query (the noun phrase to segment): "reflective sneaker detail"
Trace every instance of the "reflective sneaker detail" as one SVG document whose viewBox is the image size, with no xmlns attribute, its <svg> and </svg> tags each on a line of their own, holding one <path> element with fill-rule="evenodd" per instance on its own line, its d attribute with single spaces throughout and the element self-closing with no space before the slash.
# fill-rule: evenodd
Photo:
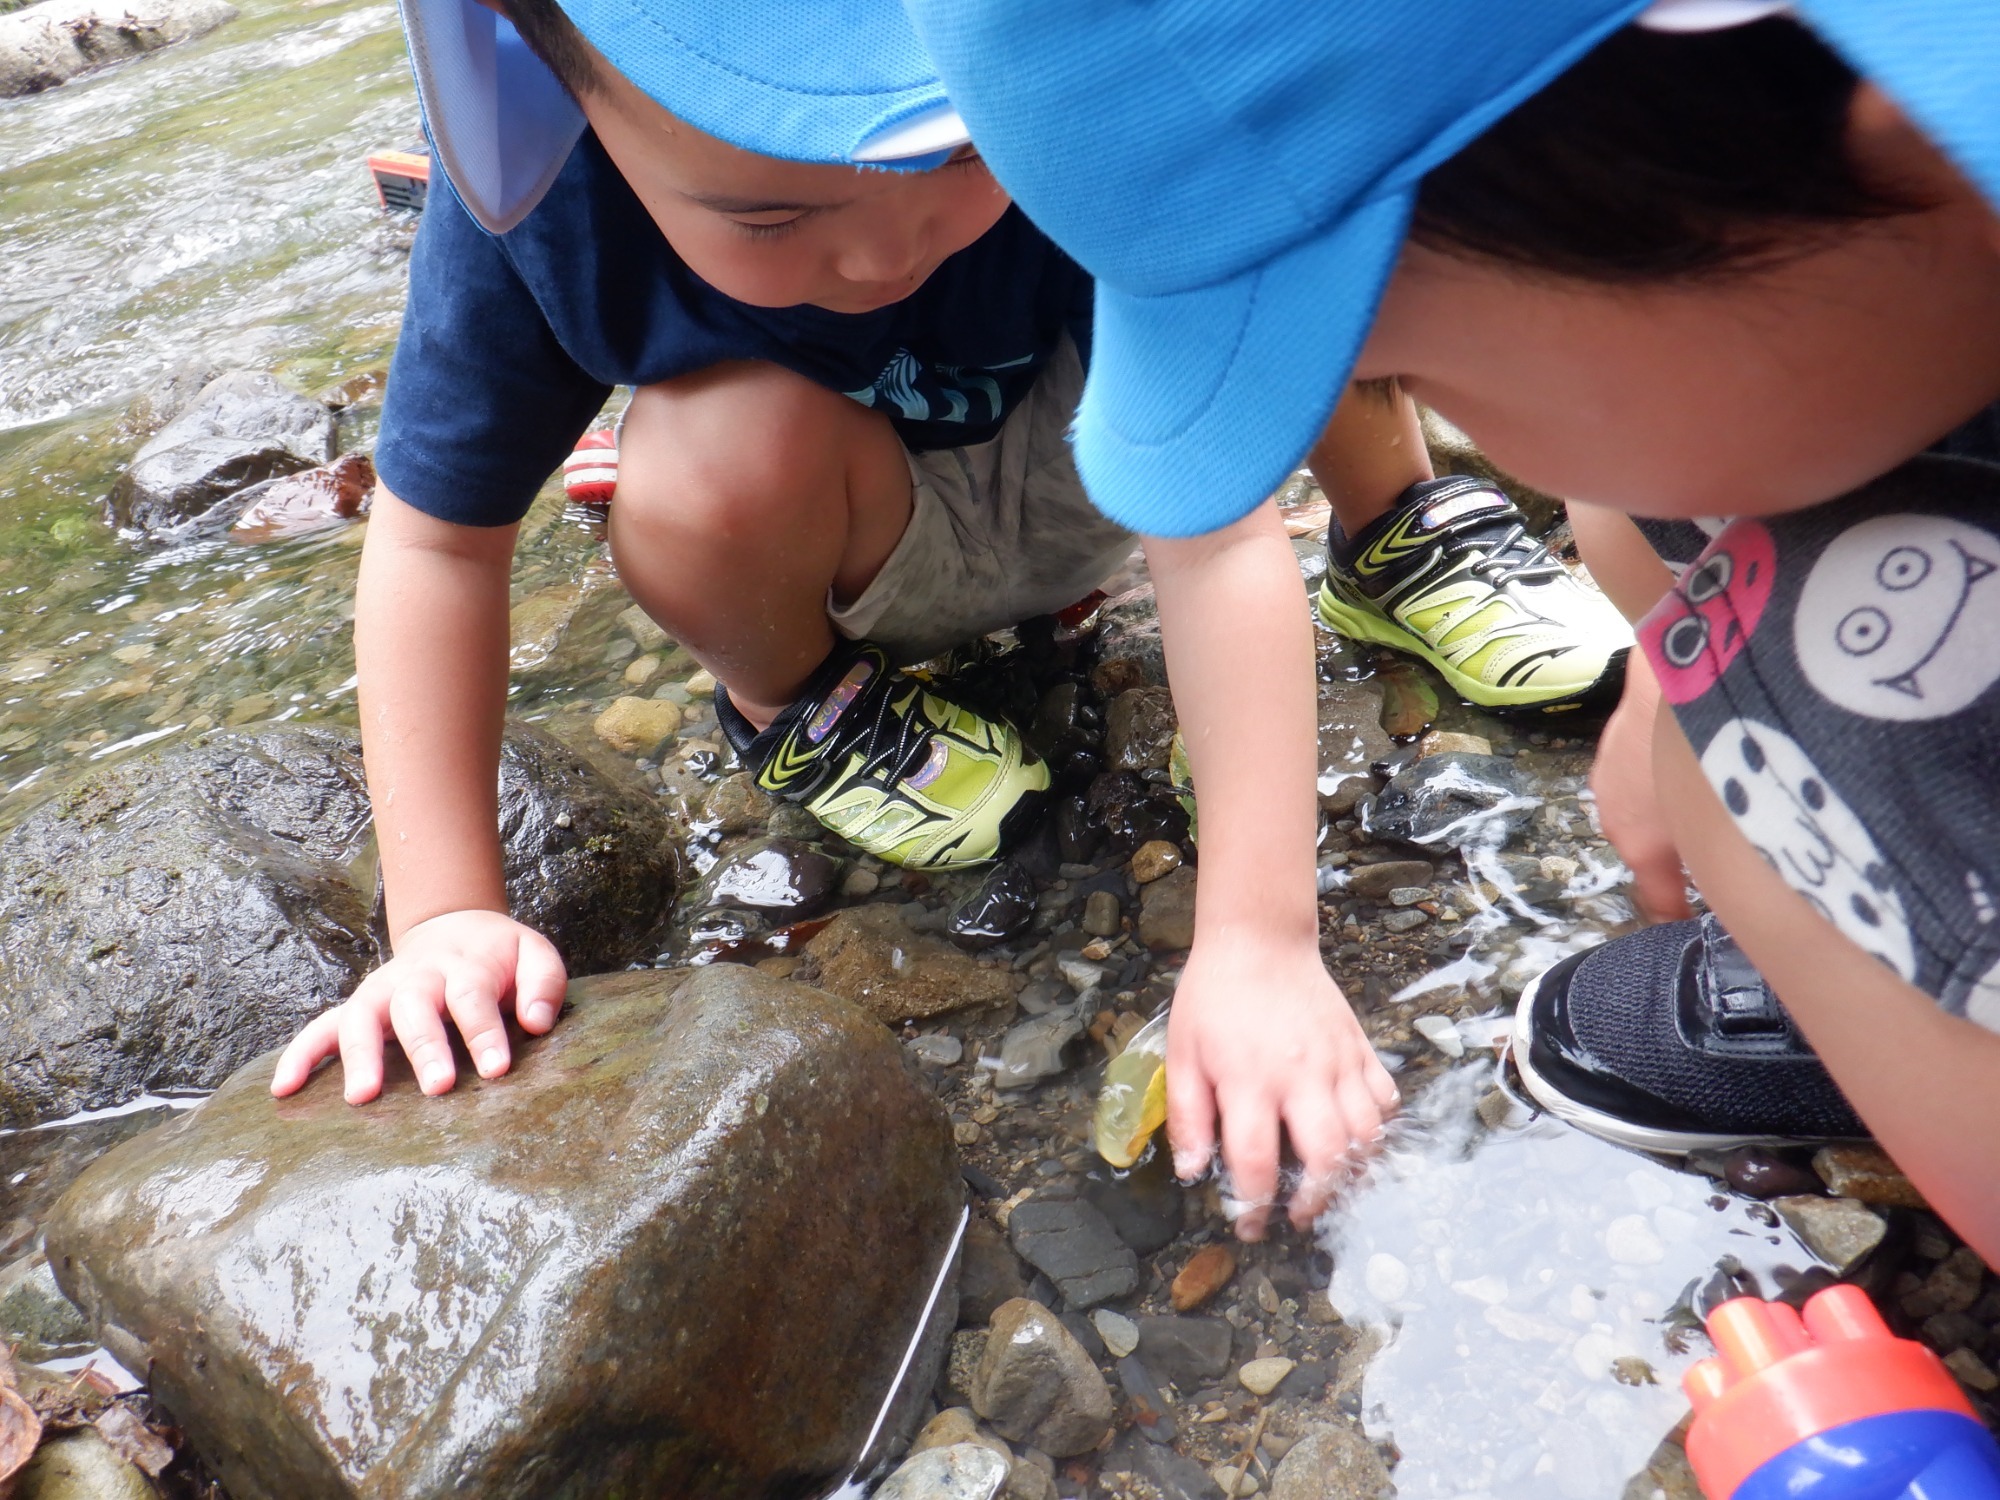
<svg viewBox="0 0 2000 1500">
<path fill-rule="evenodd" d="M 912 868 L 954 868 L 992 860 L 1038 814 L 1050 783 L 1047 767 L 1029 753 L 1012 725 L 983 716 L 891 665 L 878 647 L 858 642 L 836 651 L 795 703 L 760 735 L 753 732 L 718 686 L 718 717 L 745 762 L 765 790 L 801 804 L 834 833 L 889 862 Z"/>
<path fill-rule="evenodd" d="M 1349 637 L 1423 656 L 1465 699 L 1488 708 L 1550 710 L 1616 694 L 1633 638 L 1630 626 L 1599 590 L 1571 573 L 1527 532 L 1525 518 L 1502 492 L 1476 477 L 1456 476 L 1414 484 L 1387 513 L 1351 540 L 1328 536 L 1328 571 L 1318 598 L 1318 615 L 1327 628 Z"/>
</svg>

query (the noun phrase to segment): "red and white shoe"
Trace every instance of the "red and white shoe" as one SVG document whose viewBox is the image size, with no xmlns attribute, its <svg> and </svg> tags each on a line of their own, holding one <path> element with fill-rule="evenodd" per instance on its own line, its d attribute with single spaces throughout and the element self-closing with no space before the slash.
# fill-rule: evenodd
<svg viewBox="0 0 2000 1500">
<path fill-rule="evenodd" d="M 617 437 L 611 429 L 588 432 L 579 440 L 576 449 L 562 464 L 564 493 L 571 502 L 595 506 L 609 505 L 614 498 L 618 468 Z"/>
</svg>

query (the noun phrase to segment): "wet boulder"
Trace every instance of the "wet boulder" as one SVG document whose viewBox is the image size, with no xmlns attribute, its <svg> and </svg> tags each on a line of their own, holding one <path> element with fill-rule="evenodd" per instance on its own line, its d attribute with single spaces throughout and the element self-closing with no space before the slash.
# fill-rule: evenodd
<svg viewBox="0 0 2000 1500">
<path fill-rule="evenodd" d="M 52 1266 L 118 1358 L 141 1370 L 236 1500 L 657 1495 L 699 1500 L 825 1493 L 853 1463 L 910 1344 L 960 1219 L 962 1199 L 949 1123 L 878 1023 L 834 997 L 736 965 L 692 971 L 639 971 L 576 981 L 570 1011 L 548 1037 L 522 1040 L 514 1072 L 428 1100 L 399 1066 L 376 1105 L 348 1108 L 330 1071 L 289 1101 L 268 1098 L 271 1058 L 247 1067 L 198 1110 L 99 1159 L 59 1203 L 46 1230 Z M 932 1342 L 910 1379 L 927 1391 L 942 1347 Z"/>
<path fill-rule="evenodd" d="M 225 0 L 139 0 L 132 4 L 114 0 L 45 0 L 0 17 L 0 98 L 18 97 L 59 86 L 84 72 L 205 34 L 237 16 L 237 8 Z"/>
<path fill-rule="evenodd" d="M 141 447 L 106 499 L 107 518 L 119 528 L 154 535 L 173 535 L 191 526 L 231 519 L 237 493 L 272 478 L 330 463 L 335 455 L 335 418 L 325 406 L 296 393 L 268 373 L 239 370 L 226 373 L 205 386 L 192 402 Z"/>
<path fill-rule="evenodd" d="M 345 996 L 380 956 L 372 830 L 358 746 L 345 729 L 291 724 L 258 731 L 219 731 L 87 772 L 0 836 L 0 1125 L 12 1126 L 125 1102 L 144 1092 L 207 1089 Z M 516 725 L 502 752 L 501 826 L 510 894 L 518 917 L 550 935 L 576 971 L 620 965 L 640 956 L 674 899 L 680 866 L 670 824 L 653 798 L 611 780 L 542 732 Z"/>
</svg>

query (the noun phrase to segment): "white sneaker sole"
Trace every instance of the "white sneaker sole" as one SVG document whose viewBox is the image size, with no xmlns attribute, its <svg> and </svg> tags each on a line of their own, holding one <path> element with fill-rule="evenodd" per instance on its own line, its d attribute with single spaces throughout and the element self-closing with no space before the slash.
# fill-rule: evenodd
<svg viewBox="0 0 2000 1500">
<path fill-rule="evenodd" d="M 1700 1152 L 1723 1151 L 1750 1144 L 1781 1147 L 1826 1145 L 1852 1138 L 1682 1131 L 1640 1125 L 1573 1100 L 1556 1089 L 1532 1064 L 1530 1015 L 1544 975 L 1538 975 L 1525 989 L 1516 1010 L 1510 1052 L 1524 1086 L 1537 1106 L 1564 1123 L 1623 1148 L 1654 1155 L 1681 1157 Z"/>
</svg>

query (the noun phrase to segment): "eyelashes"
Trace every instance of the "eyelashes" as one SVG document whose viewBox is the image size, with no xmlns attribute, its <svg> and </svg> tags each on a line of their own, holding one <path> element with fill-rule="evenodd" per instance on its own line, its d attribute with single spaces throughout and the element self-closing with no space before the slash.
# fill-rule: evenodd
<svg viewBox="0 0 2000 1500">
<path fill-rule="evenodd" d="M 732 221 L 743 234 L 754 240 L 767 240 L 779 238 L 794 231 L 800 222 L 799 218 L 771 224 L 753 224 L 740 221 Z"/>
</svg>

